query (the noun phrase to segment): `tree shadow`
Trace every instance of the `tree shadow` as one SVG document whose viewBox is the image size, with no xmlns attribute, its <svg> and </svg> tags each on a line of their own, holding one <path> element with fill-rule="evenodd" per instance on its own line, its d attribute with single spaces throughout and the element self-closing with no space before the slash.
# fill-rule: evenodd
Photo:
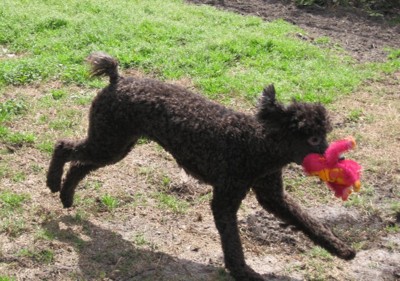
<svg viewBox="0 0 400 281">
<path fill-rule="evenodd" d="M 68 244 L 73 247 L 79 257 L 77 272 L 70 272 L 75 276 L 77 280 L 128 280 L 141 281 L 150 280 L 155 281 L 162 280 L 179 281 L 183 280 L 188 281 L 232 281 L 233 279 L 227 274 L 223 268 L 199 263 L 174 257 L 164 253 L 150 250 L 137 248 L 133 243 L 123 238 L 119 233 L 106 229 L 102 228 L 87 220 L 77 220 L 68 215 L 55 220 L 50 220 L 46 221 L 41 225 L 44 229 L 53 235 L 56 240 Z M 266 280 L 287 281 L 297 281 L 297 279 L 271 274 L 264 275 Z"/>
</svg>

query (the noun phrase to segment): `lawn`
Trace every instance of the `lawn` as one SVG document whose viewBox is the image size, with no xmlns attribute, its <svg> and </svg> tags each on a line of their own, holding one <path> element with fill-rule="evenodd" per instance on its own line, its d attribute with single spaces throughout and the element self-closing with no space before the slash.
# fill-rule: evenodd
<svg viewBox="0 0 400 281">
<path fill-rule="evenodd" d="M 134 68 L 164 80 L 190 79 L 198 90 L 212 98 L 224 101 L 238 97 L 252 102 L 265 85 L 273 82 L 277 87 L 281 98 L 285 100 L 296 97 L 304 100 L 330 102 L 338 95 L 349 93 L 366 79 L 377 77 L 380 71 L 392 71 L 399 66 L 398 61 L 392 60 L 382 65 L 359 65 L 346 56 L 339 48 L 329 47 L 329 39 L 323 38 L 310 42 L 304 39 L 302 30 L 284 21 L 264 22 L 259 18 L 220 11 L 209 7 L 188 5 L 178 0 L 162 1 L 158 0 L 140 1 L 103 1 L 99 0 L 79 1 L 75 0 L 57 1 L 24 1 L 4 0 L 0 15 L 0 43 L 3 53 L 0 63 L 0 84 L 3 89 L 7 85 L 21 85 L 44 81 L 54 81 L 90 86 L 98 84 L 89 81 L 83 60 L 93 51 L 105 51 L 118 58 L 123 68 Z"/>
</svg>

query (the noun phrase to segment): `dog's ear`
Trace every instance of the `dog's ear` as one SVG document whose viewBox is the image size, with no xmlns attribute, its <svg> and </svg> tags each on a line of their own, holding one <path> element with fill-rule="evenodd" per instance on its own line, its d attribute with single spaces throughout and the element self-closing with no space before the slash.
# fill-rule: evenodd
<svg viewBox="0 0 400 281">
<path fill-rule="evenodd" d="M 258 106 L 258 110 L 257 117 L 260 121 L 264 122 L 273 123 L 281 121 L 285 113 L 284 106 L 276 101 L 276 93 L 274 85 L 271 84 L 264 88 L 259 101 Z"/>
</svg>

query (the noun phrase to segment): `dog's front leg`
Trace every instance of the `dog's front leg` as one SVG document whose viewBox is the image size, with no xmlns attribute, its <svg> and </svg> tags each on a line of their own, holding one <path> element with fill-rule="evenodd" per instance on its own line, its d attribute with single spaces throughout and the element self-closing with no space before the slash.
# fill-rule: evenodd
<svg viewBox="0 0 400 281">
<path fill-rule="evenodd" d="M 211 205 L 216 226 L 220 235 L 222 247 L 224 255 L 225 266 L 236 280 L 245 281 L 259 281 L 264 280 L 262 277 L 246 265 L 237 225 L 237 212 L 243 199 L 246 195 L 246 190 L 241 188 L 227 190 L 223 188 L 214 188 L 213 199 Z"/>
<path fill-rule="evenodd" d="M 283 220 L 296 226 L 300 229 L 317 244 L 323 247 L 333 254 L 343 259 L 348 260 L 355 258 L 355 251 L 335 236 L 330 229 L 304 211 L 283 189 L 282 176 L 280 172 L 265 177 L 259 180 L 253 187 L 258 201 L 266 210 L 271 212 Z"/>
</svg>

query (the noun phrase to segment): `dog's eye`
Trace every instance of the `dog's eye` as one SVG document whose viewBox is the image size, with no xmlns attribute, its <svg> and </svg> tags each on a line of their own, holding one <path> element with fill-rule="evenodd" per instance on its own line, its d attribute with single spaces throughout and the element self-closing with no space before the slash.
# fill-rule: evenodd
<svg viewBox="0 0 400 281">
<path fill-rule="evenodd" d="M 319 137 L 314 136 L 312 137 L 311 137 L 307 140 L 310 145 L 315 146 L 319 145 L 321 142 L 321 138 Z"/>
</svg>

